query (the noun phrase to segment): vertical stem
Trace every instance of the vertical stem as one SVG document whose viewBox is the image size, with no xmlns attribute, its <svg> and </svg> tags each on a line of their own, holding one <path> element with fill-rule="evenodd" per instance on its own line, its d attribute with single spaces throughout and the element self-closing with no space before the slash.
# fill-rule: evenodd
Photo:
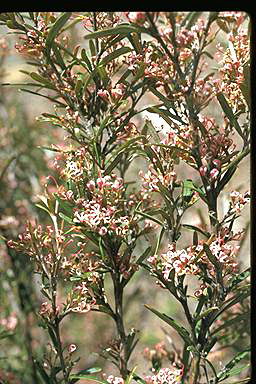
<svg viewBox="0 0 256 384">
<path fill-rule="evenodd" d="M 192 369 L 191 384 L 198 384 L 199 373 L 200 369 L 200 358 L 201 360 L 200 356 L 196 356 L 194 360 L 193 361 L 192 365 Z"/>
<path fill-rule="evenodd" d="M 123 289 L 122 285 L 120 281 L 120 277 L 119 273 L 112 273 L 112 278 L 114 287 L 115 307 L 115 320 L 117 329 L 120 339 L 120 372 L 123 378 L 126 379 L 128 375 L 128 369 L 127 365 L 128 361 L 127 347 L 125 329 L 123 319 Z"/>
<path fill-rule="evenodd" d="M 66 370 L 64 358 L 63 354 L 62 345 L 60 334 L 60 326 L 59 328 L 60 321 L 57 313 L 56 298 L 57 286 L 57 282 L 55 276 L 52 276 L 51 282 L 52 296 L 52 308 L 55 318 L 52 325 L 53 327 L 56 338 L 57 345 L 57 352 L 59 357 L 60 363 L 62 370 L 65 384 L 69 384 L 68 374 Z"/>
</svg>

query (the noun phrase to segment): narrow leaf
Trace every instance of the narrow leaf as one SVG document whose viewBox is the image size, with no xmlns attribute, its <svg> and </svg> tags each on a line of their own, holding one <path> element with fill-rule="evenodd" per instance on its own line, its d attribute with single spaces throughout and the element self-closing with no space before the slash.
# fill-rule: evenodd
<svg viewBox="0 0 256 384">
<path fill-rule="evenodd" d="M 102 59 L 100 63 L 104 65 L 105 65 L 109 62 L 117 58 L 122 55 L 131 51 L 131 48 L 126 46 L 125 48 L 125 46 L 118 49 L 117 49 L 112 52 L 107 56 Z"/>
<path fill-rule="evenodd" d="M 52 44 L 54 40 L 60 31 L 72 14 L 72 12 L 66 12 L 60 15 L 60 16 L 54 23 L 50 29 L 48 33 L 48 35 L 45 42 L 46 46 L 46 55 L 49 59 L 50 55 L 50 52 Z"/>
<path fill-rule="evenodd" d="M 241 137 L 244 138 L 244 136 L 240 126 L 237 120 L 234 115 L 232 110 L 223 94 L 219 93 L 218 95 L 217 93 L 217 98 L 223 110 L 223 111 L 228 118 L 231 124 L 236 130 Z"/>
<path fill-rule="evenodd" d="M 122 34 L 126 35 L 127 34 L 131 32 L 138 32 L 138 30 L 136 27 L 132 26 L 129 24 L 121 24 L 120 26 L 105 29 L 96 31 L 89 34 L 84 37 L 86 40 L 91 39 L 98 38 L 115 35 Z"/>
<path fill-rule="evenodd" d="M 226 365 L 219 373 L 217 376 L 219 381 L 221 381 L 232 375 L 237 374 L 237 372 L 235 373 L 231 371 L 234 367 L 236 365 L 243 359 L 247 357 L 248 356 L 250 352 L 250 348 L 249 348 L 244 351 L 240 352 L 231 360 Z M 239 369 L 238 367 L 237 369 Z"/>
<path fill-rule="evenodd" d="M 137 258 L 136 264 L 140 265 L 148 256 L 150 253 L 152 248 L 150 245 L 142 254 L 138 259 Z"/>
<path fill-rule="evenodd" d="M 90 381 L 102 384 L 108 384 L 108 382 L 107 381 L 103 379 L 99 379 L 98 377 L 90 375 L 84 374 L 72 374 L 71 376 L 70 374 L 70 379 L 77 379 L 81 380 Z"/>
<path fill-rule="evenodd" d="M 144 306 L 152 312 L 169 325 L 177 331 L 187 345 L 193 345 L 193 341 L 190 338 L 189 332 L 182 326 L 178 325 L 176 321 L 170 317 L 165 314 L 161 313 L 155 309 L 147 305 Z"/>
</svg>

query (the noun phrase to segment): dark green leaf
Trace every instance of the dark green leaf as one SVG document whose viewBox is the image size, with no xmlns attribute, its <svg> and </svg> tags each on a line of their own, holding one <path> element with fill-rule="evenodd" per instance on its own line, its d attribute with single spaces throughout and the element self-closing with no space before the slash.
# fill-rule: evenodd
<svg viewBox="0 0 256 384">
<path fill-rule="evenodd" d="M 218 382 L 222 381 L 228 377 L 232 376 L 236 374 L 240 373 L 241 370 L 245 368 L 245 366 L 242 367 L 236 367 L 233 371 L 233 369 L 242 359 L 247 358 L 251 350 L 250 348 L 249 348 L 245 350 L 241 352 L 240 352 L 228 363 L 226 365 L 218 374 L 217 376 L 218 378 Z M 247 368 L 248 366 L 248 365 L 246 366 Z"/>
<path fill-rule="evenodd" d="M 100 379 L 96 376 L 89 375 L 85 374 L 71 374 L 70 376 L 70 380 L 71 379 L 73 383 L 74 381 L 72 379 L 76 379 L 90 381 L 102 384 L 108 384 L 108 382 L 106 380 L 102 379 Z"/>
<path fill-rule="evenodd" d="M 104 175 L 106 175 L 110 174 L 113 170 L 120 162 L 123 157 L 123 153 L 122 152 L 118 154 L 113 161 L 109 164 L 109 161 L 107 164 L 107 168 L 105 170 Z"/>
<path fill-rule="evenodd" d="M 233 278 L 230 282 L 227 289 L 230 291 L 240 283 L 248 277 L 249 277 L 251 272 L 251 268 L 249 267 L 244 271 L 234 277 Z"/>
<path fill-rule="evenodd" d="M 81 57 L 84 62 L 85 60 L 85 62 L 91 72 L 92 70 L 92 65 L 86 53 L 86 50 L 83 48 L 81 52 Z"/>
<path fill-rule="evenodd" d="M 40 363 L 36 360 L 34 360 L 34 364 L 36 368 L 36 369 L 40 374 L 42 378 L 44 383 L 47 384 L 52 384 L 52 380 L 51 379 L 45 370 L 42 364 Z"/>
<path fill-rule="evenodd" d="M 72 14 L 72 12 L 66 12 L 62 14 L 61 14 L 57 20 L 56 20 L 52 26 L 49 31 L 45 42 L 46 48 L 46 55 L 49 59 L 50 57 L 50 51 L 52 47 L 52 43 L 59 33 L 61 29 L 65 24 Z"/>
<path fill-rule="evenodd" d="M 122 55 L 131 51 L 131 48 L 126 46 L 125 48 L 125 46 L 115 50 L 101 60 L 100 64 L 106 65 L 109 62 L 117 58 Z"/>
<path fill-rule="evenodd" d="M 140 265 L 148 256 L 150 253 L 152 249 L 152 248 L 150 245 L 142 254 L 138 259 L 137 258 L 136 264 Z"/>
<path fill-rule="evenodd" d="M 209 247 L 205 242 L 203 245 L 204 250 L 208 257 L 211 262 L 214 266 L 217 271 L 220 270 L 221 270 L 221 264 L 217 258 L 211 251 Z"/>
<path fill-rule="evenodd" d="M 246 312 L 248 313 L 243 313 L 239 314 L 231 319 L 230 320 L 226 320 L 222 325 L 215 329 L 211 333 L 211 335 L 215 334 L 222 330 L 230 327 L 242 321 L 249 321 L 250 319 L 250 313 Z"/>
<path fill-rule="evenodd" d="M 121 24 L 116 27 L 106 28 L 108 29 L 99 30 L 95 32 L 93 32 L 85 36 L 84 38 L 88 40 L 89 39 L 99 38 L 109 36 L 120 34 L 126 35 L 131 32 L 138 32 L 138 29 L 134 26 L 129 25 L 131 24 Z"/>
<path fill-rule="evenodd" d="M 251 108 L 251 99 L 250 80 L 250 64 L 251 63 L 247 62 L 243 65 L 244 81 L 244 82 L 240 84 L 240 88 L 247 104 L 250 110 Z"/>
<path fill-rule="evenodd" d="M 208 238 L 210 237 L 210 233 L 201 229 L 201 228 L 195 226 L 190 224 L 182 224 L 183 227 L 188 229 L 191 230 L 201 233 L 203 235 Z"/>
<path fill-rule="evenodd" d="M 178 325 L 176 321 L 170 317 L 165 314 L 161 313 L 153 308 L 147 305 L 144 306 L 152 312 L 169 325 L 177 331 L 184 341 L 188 346 L 193 345 L 193 341 L 190 339 L 190 335 L 188 331 L 182 326 Z"/>
<path fill-rule="evenodd" d="M 218 95 L 217 93 L 217 98 L 223 110 L 223 111 L 228 118 L 230 122 L 230 123 L 236 130 L 241 137 L 244 138 L 244 136 L 240 126 L 235 116 L 234 115 L 232 110 L 223 94 L 219 93 Z"/>
</svg>

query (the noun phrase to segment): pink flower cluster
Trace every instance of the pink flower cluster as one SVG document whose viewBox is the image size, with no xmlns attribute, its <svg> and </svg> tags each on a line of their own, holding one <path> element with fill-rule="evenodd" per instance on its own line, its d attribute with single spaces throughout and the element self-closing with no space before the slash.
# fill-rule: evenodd
<svg viewBox="0 0 256 384">
<path fill-rule="evenodd" d="M 13 331 L 16 327 L 18 323 L 18 321 L 17 316 L 15 312 L 12 312 L 10 315 L 4 318 L 0 319 L 0 326 L 4 327 L 7 331 Z"/>
<path fill-rule="evenodd" d="M 250 42 L 247 30 L 241 27 L 241 23 L 243 22 L 245 15 L 244 13 L 236 12 L 224 13 L 224 17 L 225 17 L 230 29 L 230 33 L 228 35 L 228 40 L 229 48 L 225 49 L 219 45 L 217 46 L 218 52 L 217 56 L 218 56 L 221 66 L 219 70 L 222 79 L 214 81 L 214 83 L 217 92 L 223 92 L 228 99 L 232 107 L 238 109 L 244 102 L 241 86 L 244 82 L 245 78 L 244 73 L 244 69 L 247 64 L 249 67 L 250 55 Z"/>
<path fill-rule="evenodd" d="M 106 381 L 110 384 L 124 384 L 124 379 L 122 377 L 112 376 L 114 375 L 109 375 L 106 380 L 108 380 Z"/>
<path fill-rule="evenodd" d="M 183 369 L 181 369 L 161 368 L 157 374 L 150 376 L 145 377 L 146 384 L 180 384 L 183 374 Z"/>
<path fill-rule="evenodd" d="M 160 184 L 159 183 L 167 187 L 171 186 L 173 182 L 175 182 L 177 176 L 175 172 L 173 171 L 168 172 L 164 176 L 158 169 L 157 171 L 153 165 L 154 164 L 150 164 L 148 168 L 148 171 L 144 174 L 143 170 L 139 171 L 139 175 L 142 179 L 143 180 L 143 184 L 142 185 L 144 189 L 150 192 L 154 191 L 156 192 L 160 192 L 158 184 Z"/>
<path fill-rule="evenodd" d="M 174 270 L 176 279 L 180 276 L 184 275 L 200 275 L 201 271 L 198 262 L 204 263 L 207 267 L 209 273 L 213 278 L 216 273 L 215 268 L 204 251 L 202 243 L 196 246 L 191 246 L 185 249 L 176 250 L 176 244 L 168 244 L 168 251 L 159 256 L 155 255 L 148 258 L 148 262 L 152 265 L 153 269 L 160 270 L 165 280 L 169 281 L 169 276 L 171 271 Z M 227 275 L 236 273 L 238 265 L 236 258 L 236 255 L 239 249 L 239 246 L 232 245 L 225 242 L 223 237 L 219 236 L 209 246 L 211 252 L 215 256 L 222 266 L 222 271 L 223 277 Z"/>
<path fill-rule="evenodd" d="M 121 99 L 125 94 L 126 87 L 124 84 L 120 83 L 119 83 L 114 86 L 115 87 L 110 86 L 106 89 L 99 89 L 97 93 L 98 97 L 99 96 L 108 103 L 115 103 Z"/>
<path fill-rule="evenodd" d="M 124 215 L 120 211 L 120 205 L 122 205 L 122 197 L 124 190 L 123 179 L 116 176 L 116 174 L 111 175 L 101 176 L 96 179 L 96 181 L 92 180 L 88 181 L 86 185 L 88 189 L 93 196 L 91 200 L 82 198 L 75 202 L 78 204 L 74 210 L 74 222 L 77 224 L 82 224 L 86 226 L 90 229 L 97 232 L 102 236 L 106 235 L 109 231 L 113 232 L 118 236 L 125 236 L 128 234 L 131 223 L 131 217 Z"/>
<path fill-rule="evenodd" d="M 235 213 L 239 214 L 244 207 L 250 200 L 250 194 L 248 191 L 243 194 L 237 191 L 233 191 L 230 193 L 231 201 L 231 208 Z"/>
</svg>

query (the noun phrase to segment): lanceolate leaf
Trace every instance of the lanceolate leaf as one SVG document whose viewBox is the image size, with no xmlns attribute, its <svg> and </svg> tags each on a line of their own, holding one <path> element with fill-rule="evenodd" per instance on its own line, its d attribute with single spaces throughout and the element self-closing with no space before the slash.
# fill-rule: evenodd
<svg viewBox="0 0 256 384">
<path fill-rule="evenodd" d="M 46 55 L 49 59 L 50 55 L 50 51 L 52 47 L 52 43 L 59 33 L 61 29 L 65 24 L 72 14 L 72 12 L 65 12 L 56 20 L 50 29 L 48 33 L 48 35 L 45 42 L 46 46 Z"/>
<path fill-rule="evenodd" d="M 250 348 L 249 348 L 244 351 L 240 352 L 227 364 L 226 365 L 219 373 L 217 376 L 218 378 L 218 382 L 222 381 L 228 377 L 232 376 L 236 374 L 240 373 L 241 370 L 245 368 L 245 366 L 241 367 L 236 367 L 234 370 L 233 368 L 243 359 L 247 358 L 251 350 Z"/>
<path fill-rule="evenodd" d="M 98 378 L 99 377 L 91 375 L 83 374 L 72 374 L 71 376 L 70 374 L 71 383 L 74 383 L 78 381 L 78 380 L 75 379 L 84 380 L 85 382 L 89 381 L 87 382 L 97 383 L 104 384 L 108 384 L 108 382 L 106 380 Z"/>
<path fill-rule="evenodd" d="M 223 111 L 228 118 L 232 126 L 235 128 L 239 135 L 243 138 L 244 136 L 240 126 L 236 118 L 233 113 L 233 112 L 226 99 L 224 95 L 220 93 L 221 94 L 217 94 L 217 98 L 223 110 Z"/>
<path fill-rule="evenodd" d="M 147 305 L 144 306 L 152 312 L 169 325 L 177 331 L 187 345 L 193 345 L 193 341 L 190 338 L 189 332 L 182 326 L 178 325 L 176 321 L 170 317 L 165 314 L 161 313 L 155 309 Z"/>
<path fill-rule="evenodd" d="M 132 26 L 129 24 L 121 24 L 120 26 L 105 29 L 96 31 L 84 36 L 85 39 L 89 39 L 98 38 L 109 36 L 121 34 L 126 35 L 131 32 L 138 32 L 138 30 L 136 27 Z"/>
<path fill-rule="evenodd" d="M 248 277 L 249 277 L 251 272 L 251 268 L 249 266 L 249 268 L 234 277 L 229 284 L 228 288 L 229 292 L 231 290 Z"/>
<path fill-rule="evenodd" d="M 131 51 L 131 48 L 126 46 L 127 47 L 122 47 L 112 52 L 107 56 L 102 59 L 100 63 L 104 65 L 105 65 L 109 62 L 117 58 L 122 55 Z"/>
</svg>

